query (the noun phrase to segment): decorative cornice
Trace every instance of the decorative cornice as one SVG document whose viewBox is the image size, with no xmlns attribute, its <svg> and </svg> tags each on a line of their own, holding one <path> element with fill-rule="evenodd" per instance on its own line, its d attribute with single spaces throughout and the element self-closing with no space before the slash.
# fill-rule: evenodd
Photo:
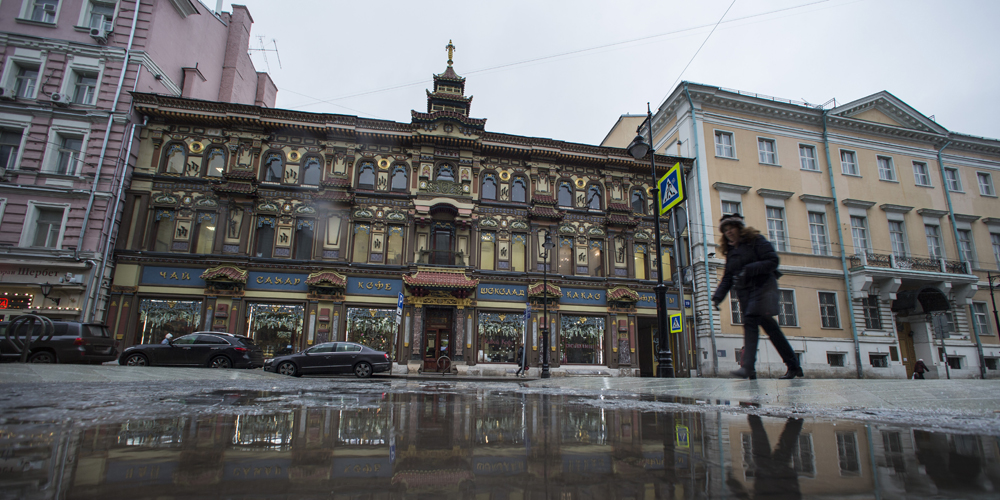
<svg viewBox="0 0 1000 500">
<path fill-rule="evenodd" d="M 960 214 L 956 213 L 954 217 L 957 222 L 966 222 L 970 223 L 980 219 L 981 216 L 975 215 Z"/>
<path fill-rule="evenodd" d="M 830 197 L 815 195 L 805 194 L 799 196 L 800 200 L 806 203 L 810 203 L 829 204 L 833 202 L 834 198 Z"/>
<path fill-rule="evenodd" d="M 946 210 L 942 210 L 926 208 L 917 209 L 917 213 L 922 216 L 927 216 L 936 218 L 940 218 L 950 213 Z"/>
<path fill-rule="evenodd" d="M 907 213 L 911 211 L 914 207 L 910 206 L 906 206 L 891 204 L 883 204 L 879 206 L 883 211 L 887 212 L 902 213 Z"/>
<path fill-rule="evenodd" d="M 985 217 L 981 220 L 986 224 L 989 225 L 1000 225 L 1000 218 L 996 217 Z"/>
<path fill-rule="evenodd" d="M 751 188 L 750 186 L 745 186 L 739 185 L 720 182 L 716 182 L 711 186 L 718 191 L 723 191 L 732 192 L 740 194 L 744 194 L 748 192 Z"/>
<path fill-rule="evenodd" d="M 867 210 L 876 204 L 876 202 L 854 199 L 842 199 L 842 204 L 848 207 L 855 208 L 859 208 Z"/>
<path fill-rule="evenodd" d="M 228 281 L 245 284 L 248 276 L 248 272 L 236 266 L 223 265 L 208 269 L 200 275 L 200 278 L 206 281 Z"/>
<path fill-rule="evenodd" d="M 759 196 L 767 198 L 784 199 L 789 199 L 795 192 L 782 191 L 763 188 L 759 188 L 756 192 Z"/>
</svg>

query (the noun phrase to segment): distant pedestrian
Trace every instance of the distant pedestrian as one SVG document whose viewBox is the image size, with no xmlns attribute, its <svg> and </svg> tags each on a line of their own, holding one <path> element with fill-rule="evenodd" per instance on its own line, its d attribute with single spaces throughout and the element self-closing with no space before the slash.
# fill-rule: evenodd
<svg viewBox="0 0 1000 500">
<path fill-rule="evenodd" d="M 915 364 L 914 368 L 914 372 L 913 379 L 924 379 L 924 373 L 928 372 L 929 370 L 922 359 L 918 359 L 918 360 Z"/>
<path fill-rule="evenodd" d="M 173 338 L 172 334 L 168 333 L 161 342 L 161 344 L 170 344 L 170 340 Z"/>
<path fill-rule="evenodd" d="M 518 369 L 515 374 L 516 377 L 525 377 L 527 369 L 526 366 L 524 352 L 524 346 L 520 345 L 518 348 L 515 361 L 518 365 Z"/>
<path fill-rule="evenodd" d="M 756 379 L 755 367 L 759 334 L 758 328 L 762 326 L 787 367 L 787 371 L 780 379 L 792 379 L 804 375 L 795 353 L 773 317 L 779 313 L 779 297 L 777 285 L 779 258 L 772 244 L 755 229 L 745 225 L 743 217 L 735 213 L 722 216 L 719 229 L 723 234 L 718 249 L 726 259 L 724 275 L 711 299 L 716 309 L 732 288 L 744 317 L 744 346 L 740 369 L 733 371 L 732 375 L 746 379 Z"/>
</svg>

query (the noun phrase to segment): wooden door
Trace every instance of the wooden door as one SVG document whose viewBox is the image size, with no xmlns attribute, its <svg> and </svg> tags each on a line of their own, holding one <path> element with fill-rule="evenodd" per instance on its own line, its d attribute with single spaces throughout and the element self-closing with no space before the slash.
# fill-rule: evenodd
<svg viewBox="0 0 1000 500">
<path fill-rule="evenodd" d="M 906 370 L 907 379 L 912 378 L 916 357 L 913 342 L 912 331 L 908 322 L 897 322 L 896 327 L 902 360 Z"/>
</svg>

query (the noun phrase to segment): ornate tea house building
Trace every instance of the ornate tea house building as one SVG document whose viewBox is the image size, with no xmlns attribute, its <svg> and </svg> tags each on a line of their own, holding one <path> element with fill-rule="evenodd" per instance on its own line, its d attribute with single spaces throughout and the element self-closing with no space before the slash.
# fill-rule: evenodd
<svg viewBox="0 0 1000 500">
<path fill-rule="evenodd" d="M 536 367 L 542 345 L 539 331 L 546 315 L 551 328 L 551 363 L 554 375 L 597 374 L 633 376 L 652 373 L 656 310 L 652 289 L 656 278 L 648 159 L 636 162 L 625 150 L 488 132 L 485 119 L 472 118 L 464 79 L 454 71 L 450 58 L 446 71 L 434 76 L 425 112 L 413 111 L 410 124 L 139 93 L 133 95 L 136 111 L 149 120 L 140 135 L 138 159 L 124 209 L 107 321 L 123 345 L 161 341 L 164 335 L 209 329 L 249 335 L 270 354 L 289 345 L 297 349 L 332 340 L 356 341 L 388 351 L 408 372 L 513 373 L 516 348 L 526 337 L 531 363 Z M 658 166 L 691 165 L 691 158 L 656 156 Z M 554 242 L 545 276 L 541 245 L 547 236 Z M 697 365 L 680 355 L 675 363 L 680 373 Z M 680 301 L 675 291 L 668 295 L 669 309 L 676 313 Z M 398 294 L 404 297 L 403 315 L 397 327 L 396 310 Z"/>
</svg>

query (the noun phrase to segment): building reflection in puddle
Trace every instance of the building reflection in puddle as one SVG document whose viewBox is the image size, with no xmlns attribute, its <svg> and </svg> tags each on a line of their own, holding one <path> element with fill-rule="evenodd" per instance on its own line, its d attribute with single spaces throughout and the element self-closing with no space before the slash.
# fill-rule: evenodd
<svg viewBox="0 0 1000 500">
<path fill-rule="evenodd" d="M 854 422 L 767 418 L 727 412 L 649 412 L 618 404 L 612 409 L 581 404 L 578 397 L 483 391 L 462 393 L 431 391 L 388 393 L 359 407 L 304 407 L 274 412 L 248 413 L 124 421 L 81 428 L 64 423 L 0 423 L 3 451 L 0 460 L 0 487 L 7 497 L 82 498 L 165 498 L 186 496 L 280 498 L 311 496 L 346 498 L 604 499 L 716 498 L 905 497 L 989 497 L 1000 484 L 997 437 L 939 433 Z"/>
</svg>

